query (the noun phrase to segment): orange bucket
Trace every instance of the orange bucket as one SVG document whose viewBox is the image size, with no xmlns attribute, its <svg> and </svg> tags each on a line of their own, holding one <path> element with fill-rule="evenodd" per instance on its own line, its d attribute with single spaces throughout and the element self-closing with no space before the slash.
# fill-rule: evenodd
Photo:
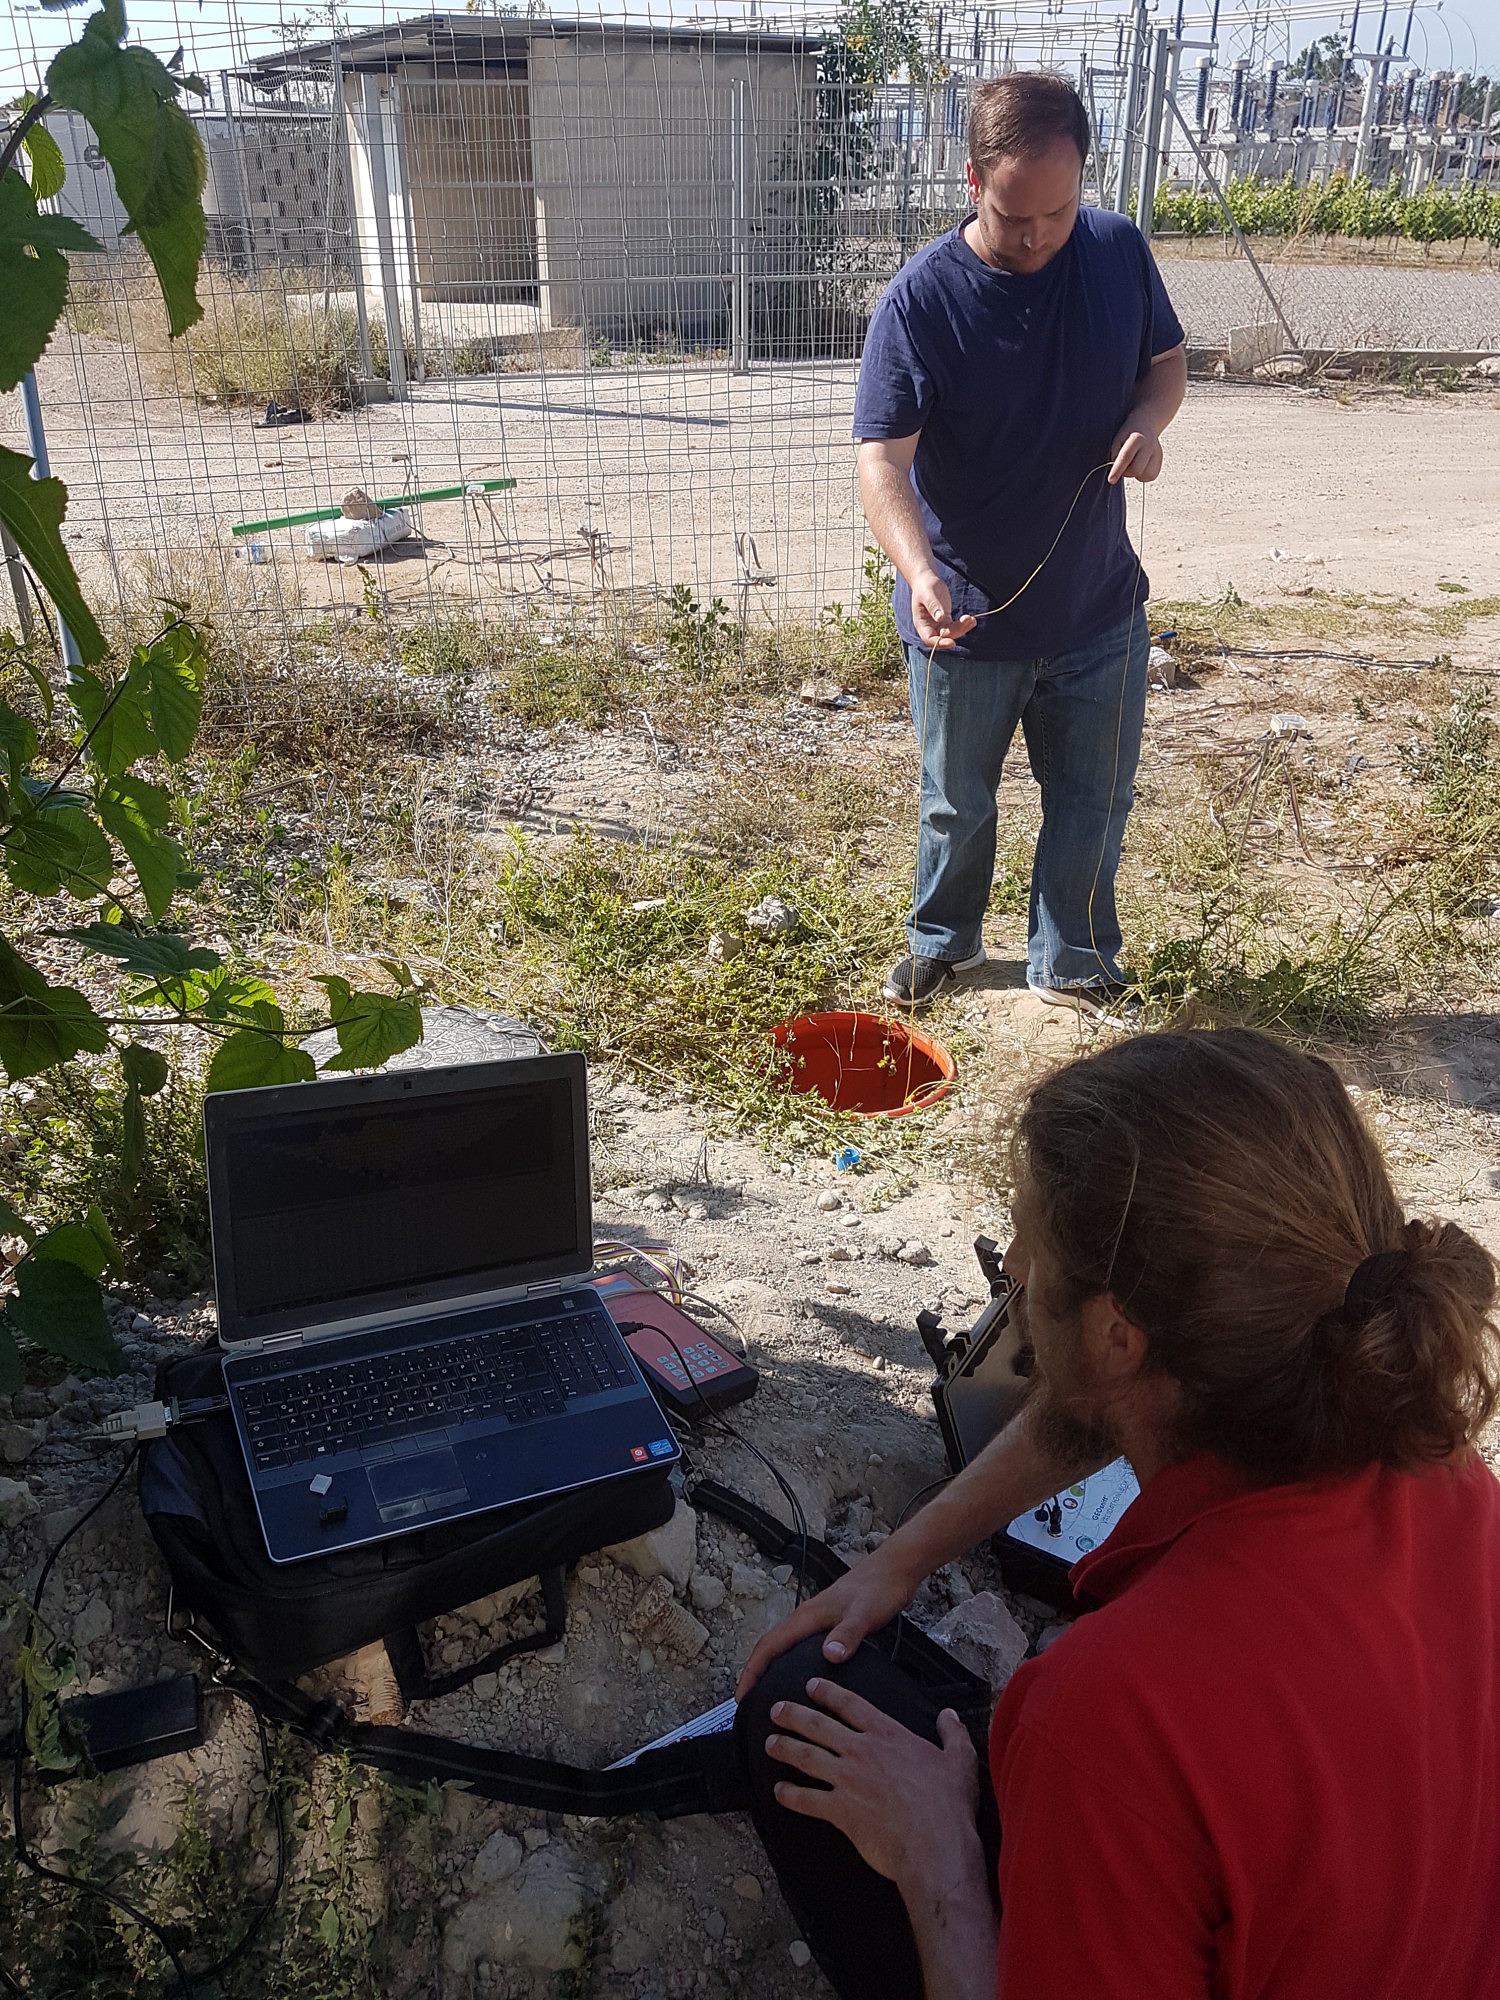
<svg viewBox="0 0 1500 2000">
<path fill-rule="evenodd" d="M 853 1010 L 810 1013 L 780 1023 L 771 1030 L 773 1043 L 790 1058 L 789 1089 L 816 1095 L 836 1111 L 865 1116 L 899 1116 L 931 1107 L 948 1095 L 956 1079 L 956 1062 L 941 1044 L 897 1019 Z"/>
</svg>

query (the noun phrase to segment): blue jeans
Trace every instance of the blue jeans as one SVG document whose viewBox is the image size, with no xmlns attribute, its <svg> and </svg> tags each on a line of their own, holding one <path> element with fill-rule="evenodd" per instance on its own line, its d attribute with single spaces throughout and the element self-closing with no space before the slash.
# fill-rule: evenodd
<svg viewBox="0 0 1500 2000">
<path fill-rule="evenodd" d="M 1043 818 L 1032 867 L 1029 918 L 1028 983 L 1062 987 L 1119 978 L 1120 937 L 1114 887 L 1142 738 L 1149 640 L 1144 608 L 1073 651 L 1043 659 L 986 662 L 938 651 L 929 664 L 926 649 L 907 646 L 911 714 L 923 752 L 915 908 L 907 930 L 913 955 L 951 961 L 968 959 L 979 952 L 995 862 L 998 784 L 1018 720 L 1023 731 L 1032 772 L 1040 787 Z"/>
</svg>

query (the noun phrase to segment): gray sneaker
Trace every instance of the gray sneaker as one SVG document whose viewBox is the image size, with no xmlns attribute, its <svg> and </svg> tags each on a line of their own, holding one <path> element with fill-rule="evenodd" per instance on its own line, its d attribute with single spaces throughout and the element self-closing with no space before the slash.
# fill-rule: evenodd
<svg viewBox="0 0 1500 2000">
<path fill-rule="evenodd" d="M 1142 1013 L 1139 987 L 1123 981 L 1093 981 L 1062 987 L 1031 985 L 1029 990 L 1045 1005 L 1072 1009 L 1089 1020 L 1123 1026 L 1136 1026 Z"/>
<path fill-rule="evenodd" d="M 961 975 L 982 966 L 987 960 L 982 946 L 976 955 L 963 960 L 951 961 L 926 956 L 904 957 L 891 971 L 882 988 L 882 997 L 906 1008 L 925 1007 L 942 992 L 956 985 Z"/>
</svg>

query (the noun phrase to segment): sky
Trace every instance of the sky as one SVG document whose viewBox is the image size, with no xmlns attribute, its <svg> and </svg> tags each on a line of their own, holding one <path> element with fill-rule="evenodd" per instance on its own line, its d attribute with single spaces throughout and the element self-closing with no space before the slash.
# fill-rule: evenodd
<svg viewBox="0 0 1500 2000">
<path fill-rule="evenodd" d="M 318 40 L 327 32 L 328 0 L 126 0 L 133 36 L 167 57 L 182 43 L 188 62 L 207 74 L 282 45 L 284 22 L 300 19 Z M 1500 74 L 1500 0 L 1427 0 L 1411 9 L 1410 57 L 1419 67 Z M 1337 0 L 1251 5 L 1248 0 L 1220 0 L 1219 49 L 1226 62 L 1241 53 L 1286 56 L 1322 34 L 1347 32 L 1355 9 Z M 984 11 L 1017 28 L 1017 56 L 1028 48 L 1060 52 L 1092 32 L 1105 59 L 1111 58 L 1122 0 L 1012 0 Z M 46 11 L 32 0 L 13 0 L 0 36 L 0 89 L 6 94 L 33 85 L 48 56 L 81 28 L 92 8 L 83 4 L 68 12 Z M 699 21 L 737 27 L 756 11 L 757 0 L 597 0 L 593 6 L 570 6 L 563 0 L 556 12 L 609 19 Z M 346 0 L 341 9 L 357 29 L 442 9 L 442 0 Z M 833 17 L 837 0 L 758 0 L 758 17 L 770 27 Z M 1359 44 L 1369 47 L 1381 24 L 1382 0 L 1360 0 Z M 1184 13 L 1188 39 L 1207 38 L 1210 0 L 1192 0 Z M 1387 0 L 1386 38 L 1395 33 L 1398 52 L 1405 34 L 1410 0 Z M 1147 0 L 1155 19 L 1166 21 L 1175 14 L 1175 0 Z M 946 15 L 955 28 L 965 12 L 961 0 L 948 0 Z M 463 12 L 463 0 L 445 0 L 452 12 Z"/>
</svg>

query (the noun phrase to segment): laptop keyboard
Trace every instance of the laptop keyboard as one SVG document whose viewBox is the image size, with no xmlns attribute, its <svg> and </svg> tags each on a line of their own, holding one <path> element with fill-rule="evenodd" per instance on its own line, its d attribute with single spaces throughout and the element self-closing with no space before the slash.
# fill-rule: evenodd
<svg viewBox="0 0 1500 2000">
<path fill-rule="evenodd" d="M 257 1471 L 326 1458 L 402 1436 L 416 1429 L 460 1424 L 503 1416 L 516 1425 L 564 1414 L 574 1399 L 630 1385 L 636 1380 L 612 1328 L 599 1316 L 591 1314 L 494 1329 L 236 1386 L 251 1455 Z"/>
</svg>

